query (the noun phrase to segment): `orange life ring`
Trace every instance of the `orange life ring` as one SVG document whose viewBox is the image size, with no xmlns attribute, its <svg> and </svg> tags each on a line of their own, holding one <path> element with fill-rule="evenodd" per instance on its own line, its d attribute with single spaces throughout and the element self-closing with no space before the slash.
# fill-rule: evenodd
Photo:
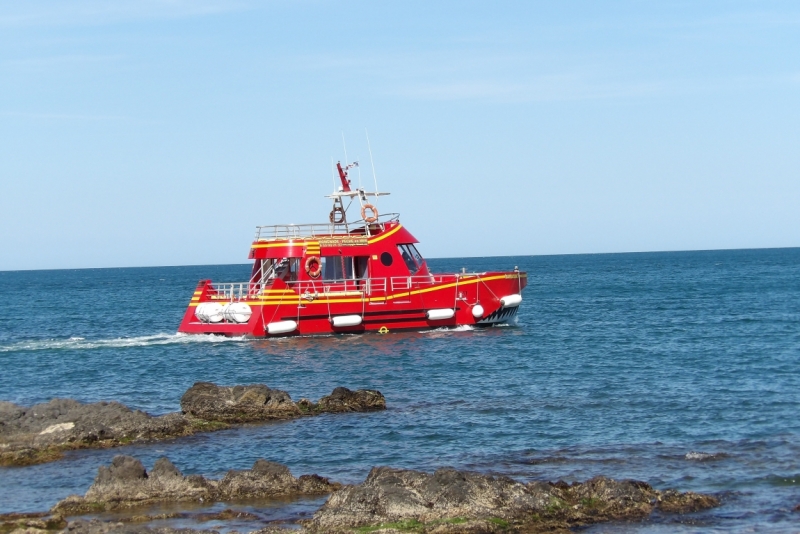
<svg viewBox="0 0 800 534">
<path fill-rule="evenodd" d="M 332 224 L 340 224 L 344 222 L 345 218 L 345 213 L 342 207 L 337 206 L 330 212 L 329 219 Z M 336 216 L 339 212 L 340 216 L 338 219 Z"/>
<path fill-rule="evenodd" d="M 315 279 L 319 277 L 321 273 L 322 266 L 321 265 L 320 258 L 317 256 L 308 256 L 305 262 L 305 268 L 306 272 L 310 277 Z M 316 267 L 312 269 L 312 264 L 316 263 Z"/>
<path fill-rule="evenodd" d="M 368 223 L 375 223 L 378 219 L 378 212 L 376 207 L 370 204 L 365 204 L 361 210 L 361 215 L 363 220 Z M 374 214 L 370 217 L 366 217 L 366 210 L 368 209 Z"/>
</svg>

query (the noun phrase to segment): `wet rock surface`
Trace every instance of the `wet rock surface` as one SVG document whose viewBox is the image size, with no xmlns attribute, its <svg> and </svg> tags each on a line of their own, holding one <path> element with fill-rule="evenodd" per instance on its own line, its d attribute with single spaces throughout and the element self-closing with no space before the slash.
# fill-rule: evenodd
<svg viewBox="0 0 800 534">
<path fill-rule="evenodd" d="M 186 391 L 180 400 L 182 413 L 171 413 L 160 416 L 152 416 L 142 411 L 131 409 L 117 402 L 82 403 L 71 399 L 56 399 L 28 408 L 0 400 L 0 465 L 29 465 L 56 460 L 62 457 L 65 450 L 112 447 L 157 440 L 174 438 L 227 428 L 234 424 L 274 421 L 331 412 L 373 411 L 386 408 L 385 398 L 380 392 L 369 390 L 352 391 L 341 386 L 315 404 L 305 398 L 296 404 L 287 393 L 259 384 L 227 387 L 199 381 Z"/>
<path fill-rule="evenodd" d="M 107 447 L 142 441 L 153 440 L 189 435 L 195 431 L 191 421 L 177 413 L 154 417 L 144 412 L 131 409 L 117 402 L 101 402 L 86 404 L 70 399 L 55 399 L 27 408 L 4 402 L 0 403 L 0 465 L 28 465 L 60 458 L 63 450 L 93 447 Z"/>
<path fill-rule="evenodd" d="M 231 470 L 220 480 L 207 479 L 200 475 L 185 476 L 165 457 L 159 458 L 149 474 L 138 459 L 128 456 L 119 455 L 114 457 L 110 466 L 101 466 L 93 483 L 84 496 L 72 495 L 57 503 L 50 512 L 64 516 L 113 511 L 156 504 L 183 502 L 198 502 L 207 504 L 218 501 L 233 501 L 309 495 L 323 495 L 340 489 L 341 485 L 315 475 L 304 475 L 296 479 L 285 465 L 258 459 L 250 470 Z"/>
<path fill-rule="evenodd" d="M 239 385 L 231 387 L 220 386 L 207 382 L 197 382 L 179 400 L 183 413 L 202 419 L 234 423 L 241 423 L 293 418 L 301 415 L 301 411 L 285 391 L 273 389 L 261 384 L 247 385 Z"/>
<path fill-rule="evenodd" d="M 352 391 L 344 387 L 336 387 L 330 395 L 321 398 L 316 407 L 318 411 L 327 413 L 348 412 L 359 412 L 381 410 L 386 409 L 386 402 L 384 397 L 379 391 L 373 390 L 364 390 Z"/>
<path fill-rule="evenodd" d="M 617 481 L 603 477 L 596 477 L 586 482 L 573 484 L 538 482 L 523 484 L 512 479 L 446 469 L 441 469 L 432 474 L 415 471 L 380 467 L 372 470 L 363 484 L 346 487 L 332 495 L 311 520 L 302 523 L 309 532 L 344 532 L 361 527 L 380 527 L 386 531 L 414 529 L 419 532 L 529 532 L 565 530 L 577 526 L 606 521 L 644 518 L 657 508 L 665 512 L 683 513 L 718 506 L 718 500 L 712 496 L 672 491 L 660 492 L 642 481 Z"/>
<path fill-rule="evenodd" d="M 384 467 L 373 468 L 362 484 L 342 486 L 315 475 L 293 476 L 285 465 L 260 459 L 248 470 L 231 470 L 219 481 L 196 475 L 185 476 L 166 458 L 159 459 L 149 473 L 136 458 L 117 455 L 109 466 L 100 468 L 94 483 L 83 497 L 71 496 L 58 503 L 48 514 L 8 514 L 0 517 L 3 531 L 33 532 L 37 529 L 79 534 L 131 533 L 136 532 L 170 534 L 210 531 L 148 526 L 147 522 L 175 518 L 208 521 L 248 521 L 256 528 L 265 521 L 256 513 L 228 508 L 217 512 L 186 513 L 178 511 L 158 515 L 141 515 L 142 506 L 181 502 L 229 502 L 331 494 L 327 501 L 310 519 L 300 520 L 301 530 L 290 529 L 283 525 L 269 525 L 253 531 L 262 534 L 293 532 L 307 534 L 357 532 L 475 533 L 544 532 L 570 532 L 577 527 L 608 521 L 643 520 L 656 509 L 666 513 L 686 514 L 718 506 L 719 502 L 714 496 L 672 490 L 660 491 L 643 482 L 596 477 L 582 483 L 542 482 L 523 483 L 504 476 L 493 476 L 444 468 L 432 473 Z M 113 521 L 76 519 L 68 523 L 65 517 L 105 512 L 121 514 Z"/>
</svg>

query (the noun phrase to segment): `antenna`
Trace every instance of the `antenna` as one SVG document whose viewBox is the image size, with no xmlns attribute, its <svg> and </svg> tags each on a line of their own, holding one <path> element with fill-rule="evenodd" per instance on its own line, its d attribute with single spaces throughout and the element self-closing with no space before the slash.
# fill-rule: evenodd
<svg viewBox="0 0 800 534">
<path fill-rule="evenodd" d="M 345 158 L 345 165 L 347 165 L 349 161 L 347 155 L 345 138 L 343 130 L 341 133 L 342 135 L 343 144 L 344 148 Z"/>
<path fill-rule="evenodd" d="M 376 196 L 375 198 L 377 202 L 377 193 L 378 191 L 377 180 L 375 172 L 374 162 L 371 150 L 371 147 L 368 135 L 368 131 L 365 127 L 365 132 L 368 144 L 373 175 L 375 187 Z"/>
<path fill-rule="evenodd" d="M 357 165 L 358 173 L 358 175 L 359 189 L 363 189 L 362 183 L 360 170 L 360 166 Z"/>
</svg>

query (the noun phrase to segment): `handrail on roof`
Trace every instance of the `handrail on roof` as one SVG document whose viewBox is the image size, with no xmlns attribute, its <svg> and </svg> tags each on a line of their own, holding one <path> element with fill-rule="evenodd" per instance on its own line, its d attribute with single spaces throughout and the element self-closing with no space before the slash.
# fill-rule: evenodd
<svg viewBox="0 0 800 534">
<path fill-rule="evenodd" d="M 399 222 L 399 213 L 389 213 L 379 216 L 376 222 L 368 223 L 362 219 L 351 223 L 323 223 L 256 226 L 255 241 L 268 241 L 290 239 L 297 239 L 310 237 L 359 234 L 368 235 L 374 232 L 373 226 L 380 225 L 380 231 L 384 231 L 384 225 L 391 222 Z M 373 230 L 368 234 L 368 227 Z"/>
</svg>

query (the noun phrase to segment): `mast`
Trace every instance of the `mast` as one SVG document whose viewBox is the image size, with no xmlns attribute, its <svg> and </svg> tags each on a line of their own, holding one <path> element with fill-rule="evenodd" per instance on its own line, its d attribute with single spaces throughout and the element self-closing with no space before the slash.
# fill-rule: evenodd
<svg viewBox="0 0 800 534">
<path fill-rule="evenodd" d="M 344 168 L 342 168 L 341 163 L 337 161 L 337 168 L 342 185 L 342 192 L 351 192 L 350 184 L 350 180 L 347 178 L 349 169 L 352 167 L 357 165 L 357 162 L 353 164 L 348 165 Z"/>
</svg>

